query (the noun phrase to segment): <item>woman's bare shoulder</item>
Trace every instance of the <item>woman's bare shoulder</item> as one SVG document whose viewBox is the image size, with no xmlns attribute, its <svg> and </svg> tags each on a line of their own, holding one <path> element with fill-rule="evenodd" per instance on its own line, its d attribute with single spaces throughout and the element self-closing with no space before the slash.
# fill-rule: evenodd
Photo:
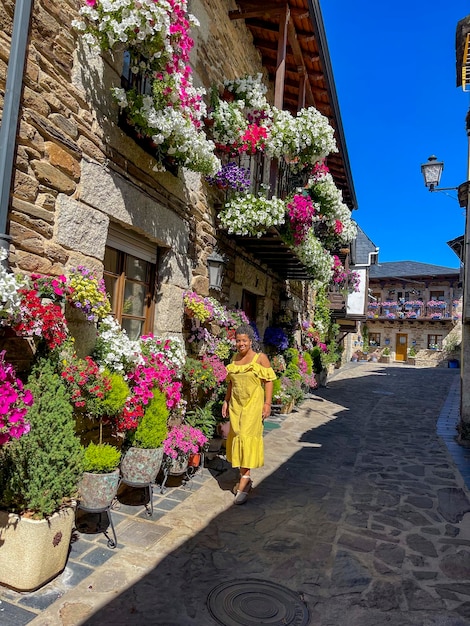
<svg viewBox="0 0 470 626">
<path fill-rule="evenodd" d="M 271 367 L 271 365 L 269 359 L 266 354 L 262 353 L 260 353 L 257 361 L 259 364 L 260 365 L 264 367 Z"/>
</svg>

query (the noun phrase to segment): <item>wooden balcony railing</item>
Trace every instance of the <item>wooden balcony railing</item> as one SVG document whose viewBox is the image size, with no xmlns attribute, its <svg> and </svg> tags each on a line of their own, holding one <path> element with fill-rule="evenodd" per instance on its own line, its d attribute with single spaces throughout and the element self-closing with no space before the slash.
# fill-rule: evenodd
<svg viewBox="0 0 470 626">
<path fill-rule="evenodd" d="M 392 302 L 381 302 L 369 303 L 367 313 L 367 318 L 387 319 L 392 320 L 396 319 L 401 320 L 425 319 L 430 320 L 455 320 L 459 319 L 458 306 L 454 301 L 435 301 L 421 302 L 417 301 L 400 303 Z"/>
</svg>

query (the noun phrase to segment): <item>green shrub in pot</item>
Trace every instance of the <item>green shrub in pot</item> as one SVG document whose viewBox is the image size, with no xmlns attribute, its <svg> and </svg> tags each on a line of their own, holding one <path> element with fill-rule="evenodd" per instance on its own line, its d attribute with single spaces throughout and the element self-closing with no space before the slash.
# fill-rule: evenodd
<svg viewBox="0 0 470 626">
<path fill-rule="evenodd" d="M 79 439 L 76 434 L 72 408 L 66 388 L 60 376 L 56 373 L 50 360 L 43 358 L 36 364 L 28 378 L 27 387 L 33 395 L 34 401 L 27 414 L 27 418 L 31 425 L 30 431 L 20 439 L 14 441 L 0 450 L 0 507 L 20 513 L 28 511 L 37 519 L 45 518 L 58 510 L 68 500 L 75 496 L 79 479 L 83 471 L 83 453 Z"/>
<path fill-rule="evenodd" d="M 96 444 L 92 442 L 84 449 L 84 471 L 99 474 L 111 472 L 117 468 L 120 462 L 121 453 L 116 447 L 106 443 L 100 443 Z"/>
</svg>

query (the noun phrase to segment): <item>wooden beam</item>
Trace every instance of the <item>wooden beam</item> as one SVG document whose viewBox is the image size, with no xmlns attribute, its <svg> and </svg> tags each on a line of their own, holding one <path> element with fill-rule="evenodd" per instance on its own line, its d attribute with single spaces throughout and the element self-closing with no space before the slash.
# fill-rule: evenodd
<svg viewBox="0 0 470 626">
<path fill-rule="evenodd" d="M 305 107 L 306 95 L 306 88 L 307 80 L 306 73 L 304 72 L 300 75 L 299 86 L 298 103 L 297 107 L 298 111 Z"/>
<path fill-rule="evenodd" d="M 275 85 L 274 106 L 279 109 L 283 109 L 283 98 L 286 63 L 286 56 L 288 35 L 288 31 L 290 20 L 290 10 L 287 3 L 284 7 L 283 14 L 281 14 L 279 24 L 279 34 L 277 56 Z"/>
<path fill-rule="evenodd" d="M 229 11 L 229 20 L 245 19 L 249 19 L 255 17 L 262 17 L 267 15 L 267 12 L 264 10 L 260 11 L 259 9 L 254 11 Z M 271 15 L 276 15 L 280 14 L 282 10 L 278 8 L 278 10 L 271 12 Z"/>
<path fill-rule="evenodd" d="M 308 73 L 307 72 L 304 60 L 304 54 L 299 43 L 295 27 L 292 21 L 289 21 L 287 28 L 288 28 L 288 38 L 290 46 L 293 52 L 294 58 L 297 66 L 303 67 L 303 74 Z M 315 99 L 309 81 L 304 81 L 305 94 L 310 105 L 315 105 Z M 305 106 L 305 96 L 303 100 Z"/>
</svg>

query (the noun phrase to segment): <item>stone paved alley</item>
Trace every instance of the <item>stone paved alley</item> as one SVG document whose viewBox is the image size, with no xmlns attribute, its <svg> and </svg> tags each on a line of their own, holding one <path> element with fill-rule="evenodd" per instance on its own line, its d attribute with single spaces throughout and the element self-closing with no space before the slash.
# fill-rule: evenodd
<svg viewBox="0 0 470 626">
<path fill-rule="evenodd" d="M 162 626 L 215 626 L 220 623 L 243 624 L 238 621 L 217 622 L 207 605 L 207 597 L 218 584 L 235 581 L 256 585 L 260 580 L 278 584 L 294 592 L 310 615 L 308 623 L 295 616 L 289 623 L 322 626 L 469 626 L 470 618 L 470 451 L 454 444 L 455 424 L 458 417 L 459 370 L 448 369 L 419 369 L 405 366 L 362 363 L 349 365 L 337 372 L 329 384 L 266 434 L 266 466 L 254 472 L 254 488 L 245 506 L 232 506 L 235 472 L 231 469 L 219 474 L 205 469 L 183 502 L 149 520 L 140 514 L 118 524 L 119 546 L 114 552 L 100 545 L 113 555 L 93 569 L 81 582 L 67 588 L 40 613 L 30 594 L 1 593 L 17 607 L 35 607 L 37 618 L 19 622 L 0 620 L 1 624 L 116 626 L 148 624 Z"/>
</svg>

